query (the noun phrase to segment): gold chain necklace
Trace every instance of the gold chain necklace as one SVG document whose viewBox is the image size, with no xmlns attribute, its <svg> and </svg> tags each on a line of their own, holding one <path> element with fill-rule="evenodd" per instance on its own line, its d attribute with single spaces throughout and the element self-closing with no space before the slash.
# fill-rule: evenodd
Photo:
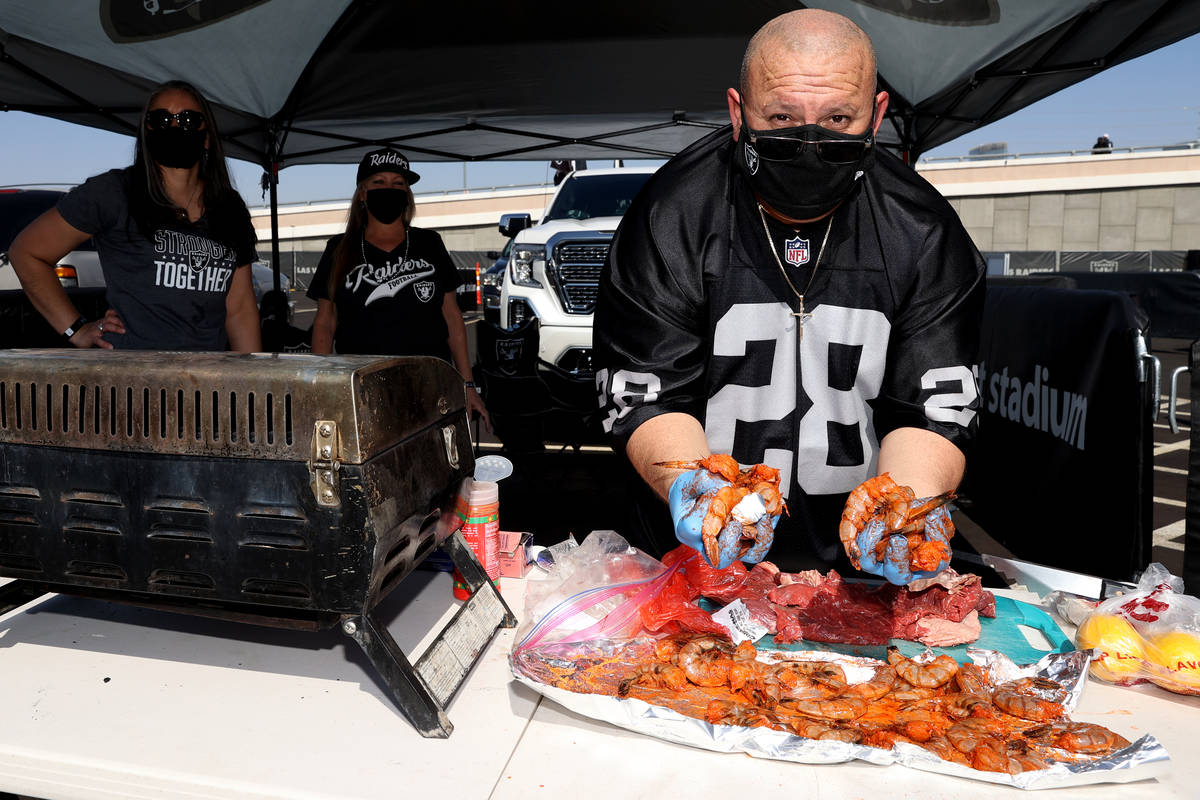
<svg viewBox="0 0 1200 800">
<path fill-rule="evenodd" d="M 790 314 L 798 319 L 800 323 L 797 330 L 802 337 L 802 326 L 812 317 L 811 313 L 806 313 L 804 304 L 805 296 L 811 287 L 821 260 L 832 227 L 833 213 L 831 213 L 809 280 L 803 293 L 797 290 L 787 273 L 779 257 L 770 233 L 762 205 L 758 202 L 757 206 L 763 226 L 769 248 L 787 284 L 799 302 L 799 310 Z"/>
</svg>

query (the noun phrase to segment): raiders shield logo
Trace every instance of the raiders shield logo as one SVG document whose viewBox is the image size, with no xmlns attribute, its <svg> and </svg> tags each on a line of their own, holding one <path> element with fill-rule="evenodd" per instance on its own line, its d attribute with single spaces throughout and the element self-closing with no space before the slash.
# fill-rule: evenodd
<svg viewBox="0 0 1200 800">
<path fill-rule="evenodd" d="M 809 240 L 797 237 L 785 240 L 785 259 L 787 263 L 793 266 L 799 266 L 807 263 L 810 259 L 810 245 Z"/>
<path fill-rule="evenodd" d="M 496 344 L 496 355 L 498 367 L 503 374 L 514 375 L 517 369 L 517 364 L 523 355 L 523 339 L 497 339 Z"/>
<path fill-rule="evenodd" d="M 194 30 L 239 14 L 268 0 L 101 0 L 99 12 L 100 23 L 111 41 L 118 43 L 139 42 L 165 38 Z"/>
<path fill-rule="evenodd" d="M 756 174 L 759 166 L 759 159 L 756 151 L 750 142 L 748 137 L 744 137 L 744 154 L 747 167 L 751 175 Z"/>
<path fill-rule="evenodd" d="M 429 302 L 434 295 L 435 285 L 433 281 L 425 281 L 414 284 L 414 291 L 418 299 L 424 302 Z"/>
</svg>

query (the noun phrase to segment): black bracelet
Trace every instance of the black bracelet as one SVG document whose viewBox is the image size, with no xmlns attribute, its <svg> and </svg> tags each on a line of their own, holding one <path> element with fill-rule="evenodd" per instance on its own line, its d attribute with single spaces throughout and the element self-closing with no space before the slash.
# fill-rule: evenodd
<svg viewBox="0 0 1200 800">
<path fill-rule="evenodd" d="M 80 316 L 68 327 L 61 333 L 68 341 L 84 326 L 89 323 L 85 317 Z"/>
</svg>

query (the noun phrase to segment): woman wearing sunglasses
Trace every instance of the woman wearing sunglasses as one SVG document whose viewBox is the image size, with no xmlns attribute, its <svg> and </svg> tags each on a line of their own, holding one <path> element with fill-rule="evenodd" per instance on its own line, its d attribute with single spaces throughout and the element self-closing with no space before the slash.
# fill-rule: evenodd
<svg viewBox="0 0 1200 800">
<path fill-rule="evenodd" d="M 245 203 L 231 185 L 219 136 L 209 104 L 193 86 L 180 80 L 161 84 L 150 95 L 141 115 L 133 165 L 94 176 L 65 195 L 56 206 L 33 221 L 13 242 L 9 256 L 29 298 L 50 324 L 76 348 L 255 351 L 261 349 L 259 321 L 249 266 L 256 257 L 255 235 Z M 90 237 L 95 241 L 104 274 L 109 309 L 101 320 L 82 318 L 55 276 L 53 265 Z"/>
<path fill-rule="evenodd" d="M 756 33 L 746 50 L 738 87 L 726 90 L 731 126 L 703 138 L 658 170 L 621 221 L 601 282 L 594 331 L 604 420 L 658 501 L 644 512 L 649 549 L 662 552 L 679 540 L 726 564 L 769 557 L 783 569 L 860 567 L 897 584 L 944 567 L 951 524 L 944 505 L 929 512 L 920 529 L 933 556 L 911 560 L 909 539 L 872 527 L 848 497 L 878 496 L 882 472 L 925 498 L 955 489 L 964 471 L 963 449 L 975 433 L 978 399 L 972 371 L 983 299 L 984 263 L 950 205 L 931 185 L 875 141 L 890 97 L 877 89 L 875 50 L 865 32 L 844 15 L 804 8 L 775 18 Z M 663 464 L 704 458 L 711 453 L 731 455 L 743 465 L 763 463 L 778 471 L 789 514 L 764 490 L 766 505 L 714 518 L 729 481 L 702 469 L 682 471 Z"/>
</svg>

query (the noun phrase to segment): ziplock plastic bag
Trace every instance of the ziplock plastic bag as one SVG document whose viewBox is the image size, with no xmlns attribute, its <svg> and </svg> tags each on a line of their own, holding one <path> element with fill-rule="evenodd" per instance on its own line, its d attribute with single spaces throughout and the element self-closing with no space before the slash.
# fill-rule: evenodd
<svg viewBox="0 0 1200 800">
<path fill-rule="evenodd" d="M 544 580 L 530 582 L 527 588 L 525 618 L 526 622 L 518 632 L 516 651 L 555 643 L 630 638 L 642 628 L 638 610 L 658 594 L 676 571 L 630 545 L 623 537 L 612 531 L 594 531 L 577 547 L 555 553 L 554 566 Z"/>
<path fill-rule="evenodd" d="M 1200 599 L 1183 593 L 1183 581 L 1172 575 L 1162 564 L 1155 562 L 1148 567 L 1139 581 L 1137 591 L 1104 601 L 1080 623 L 1076 635 L 1076 645 L 1081 649 L 1093 648 L 1100 652 L 1091 664 L 1091 674 L 1099 679 L 1120 685 L 1131 685 L 1148 680 L 1173 692 L 1200 695 Z"/>
</svg>

